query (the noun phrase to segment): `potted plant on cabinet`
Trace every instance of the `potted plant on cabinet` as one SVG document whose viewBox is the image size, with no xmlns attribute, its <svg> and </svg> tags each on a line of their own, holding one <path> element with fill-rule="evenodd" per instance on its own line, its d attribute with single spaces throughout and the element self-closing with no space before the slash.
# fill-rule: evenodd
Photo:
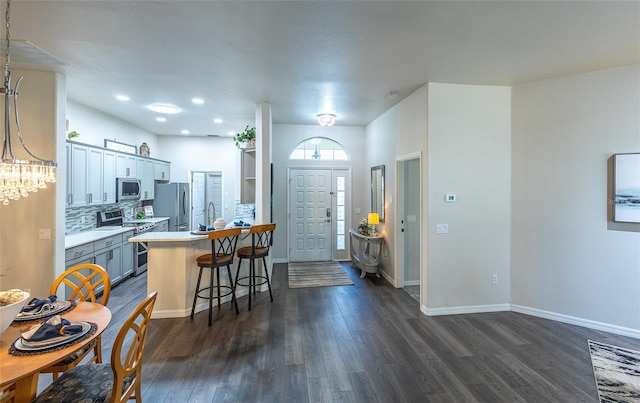
<svg viewBox="0 0 640 403">
<path fill-rule="evenodd" d="M 247 147 L 255 147 L 256 128 L 251 126 L 251 128 L 247 125 L 243 132 L 238 133 L 234 136 L 234 140 L 236 147 L 240 149 L 244 146 Z"/>
</svg>

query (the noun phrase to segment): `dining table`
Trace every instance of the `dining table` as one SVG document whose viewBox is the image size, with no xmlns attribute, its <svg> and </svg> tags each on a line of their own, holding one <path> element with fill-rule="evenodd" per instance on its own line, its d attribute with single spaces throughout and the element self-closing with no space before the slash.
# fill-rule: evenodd
<svg viewBox="0 0 640 403">
<path fill-rule="evenodd" d="M 77 301 L 74 308 L 60 315 L 72 323 L 79 322 L 91 322 L 97 324 L 97 330 L 88 337 L 82 339 L 76 343 L 59 350 L 30 355 L 14 355 L 9 352 L 11 346 L 23 333 L 31 328 L 35 324 L 13 324 L 0 335 L 0 389 L 15 383 L 15 402 L 30 402 L 36 397 L 39 372 L 44 369 L 68 357 L 93 341 L 106 329 L 111 320 L 111 311 L 105 306 L 101 304 L 90 302 Z"/>
</svg>

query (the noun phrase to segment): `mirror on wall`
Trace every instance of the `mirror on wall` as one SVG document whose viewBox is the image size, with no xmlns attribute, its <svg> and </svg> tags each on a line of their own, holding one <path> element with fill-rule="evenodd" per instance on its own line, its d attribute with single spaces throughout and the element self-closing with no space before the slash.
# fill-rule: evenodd
<svg viewBox="0 0 640 403">
<path fill-rule="evenodd" d="M 370 212 L 379 214 L 380 222 L 384 222 L 385 214 L 384 207 L 385 193 L 384 195 L 385 175 L 385 167 L 386 166 L 382 165 L 371 167 L 371 210 Z"/>
</svg>

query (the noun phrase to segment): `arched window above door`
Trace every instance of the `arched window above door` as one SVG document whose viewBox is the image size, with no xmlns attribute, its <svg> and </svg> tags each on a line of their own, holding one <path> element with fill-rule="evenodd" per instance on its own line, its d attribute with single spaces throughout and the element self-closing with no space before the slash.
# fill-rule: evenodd
<svg viewBox="0 0 640 403">
<path fill-rule="evenodd" d="M 313 137 L 300 142 L 290 154 L 290 160 L 349 160 L 349 157 L 347 153 L 341 145 L 333 140 L 322 137 Z"/>
</svg>

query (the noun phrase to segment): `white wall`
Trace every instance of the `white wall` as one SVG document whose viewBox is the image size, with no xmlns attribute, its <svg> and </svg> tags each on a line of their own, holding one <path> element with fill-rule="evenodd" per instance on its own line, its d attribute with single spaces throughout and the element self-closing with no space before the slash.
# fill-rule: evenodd
<svg viewBox="0 0 640 403">
<path fill-rule="evenodd" d="M 365 207 L 369 208 L 371 202 L 370 189 L 370 167 L 385 164 L 385 222 L 378 225 L 378 230 L 384 237 L 388 253 L 383 258 L 385 277 L 397 286 L 398 273 L 396 272 L 394 251 L 398 229 L 396 204 L 393 198 L 396 193 L 396 159 L 408 155 L 422 154 L 423 158 L 426 154 L 427 146 L 427 87 L 423 86 L 386 112 L 366 127 L 366 159 L 365 168 L 367 180 L 362 182 L 361 187 L 366 202 Z M 426 208 L 426 188 L 423 181 L 422 199 Z M 423 228 L 426 226 L 426 210 L 423 210 L 421 215 Z M 422 271 L 426 266 L 426 254 L 423 250 L 422 257 Z M 426 178 L 426 165 L 423 160 L 422 179 Z"/>
<path fill-rule="evenodd" d="M 100 147 L 104 147 L 104 140 L 107 139 L 136 146 L 138 151 L 141 144 L 145 142 L 149 145 L 151 153 L 149 157 L 157 158 L 157 135 L 118 119 L 102 112 L 78 103 L 72 100 L 67 100 L 66 118 L 69 122 L 69 131 L 77 131 L 81 135 L 71 140 Z"/>
<path fill-rule="evenodd" d="M 287 167 L 325 167 L 329 166 L 346 167 L 352 167 L 352 197 L 351 222 L 350 226 L 356 225 L 368 210 L 370 187 L 368 167 L 364 166 L 365 146 L 365 132 L 363 127 L 340 126 L 324 127 L 317 125 L 281 125 L 275 124 L 272 130 L 272 154 L 274 185 L 273 195 L 274 219 L 278 226 L 274 235 L 272 254 L 274 261 L 287 261 L 287 206 L 288 202 Z M 289 161 L 289 155 L 300 142 L 311 137 L 325 137 L 340 143 L 351 157 L 351 161 Z M 355 214 L 355 208 L 361 208 L 361 214 Z"/>
<path fill-rule="evenodd" d="M 508 309 L 510 290 L 510 116 L 510 87 L 498 87 L 429 83 L 428 179 L 428 224 L 427 313 L 434 314 Z M 449 224 L 449 234 L 436 234 L 436 224 Z M 446 193 L 456 194 L 457 202 L 445 202 Z M 492 277 L 495 273 L 498 277 L 498 284 L 492 286 Z"/>
<path fill-rule="evenodd" d="M 239 180 L 239 164 L 240 152 L 235 146 L 231 137 L 200 137 L 158 136 L 157 154 L 153 157 L 171 162 L 171 182 L 189 182 L 191 171 L 222 171 L 223 191 L 223 217 L 228 223 L 235 217 L 235 201 L 240 197 L 237 193 Z"/>
<path fill-rule="evenodd" d="M 65 162 L 64 133 L 64 105 L 66 86 L 64 77 L 54 73 L 25 71 L 21 72 L 13 71 L 13 78 L 25 75 L 20 87 L 19 106 L 21 129 L 28 148 L 38 157 L 58 161 L 59 167 L 57 174 L 58 182 L 16 201 L 11 201 L 8 206 L 0 205 L 0 290 L 11 288 L 29 289 L 33 295 L 46 295 L 56 275 L 64 270 L 64 175 L 66 171 Z M 14 155 L 19 159 L 32 159 L 22 150 L 12 118 L 12 139 Z M 39 239 L 39 229 L 51 229 L 51 239 Z"/>
<path fill-rule="evenodd" d="M 637 231 L 638 225 L 628 224 L 625 231 L 611 230 L 607 218 L 607 162 L 613 153 L 640 152 L 640 66 L 629 67 L 553 79 L 513 87 L 513 179 L 512 208 L 513 216 L 512 239 L 512 303 L 521 311 L 559 318 L 617 326 L 640 338 L 640 233 L 628 231 Z"/>
</svg>

